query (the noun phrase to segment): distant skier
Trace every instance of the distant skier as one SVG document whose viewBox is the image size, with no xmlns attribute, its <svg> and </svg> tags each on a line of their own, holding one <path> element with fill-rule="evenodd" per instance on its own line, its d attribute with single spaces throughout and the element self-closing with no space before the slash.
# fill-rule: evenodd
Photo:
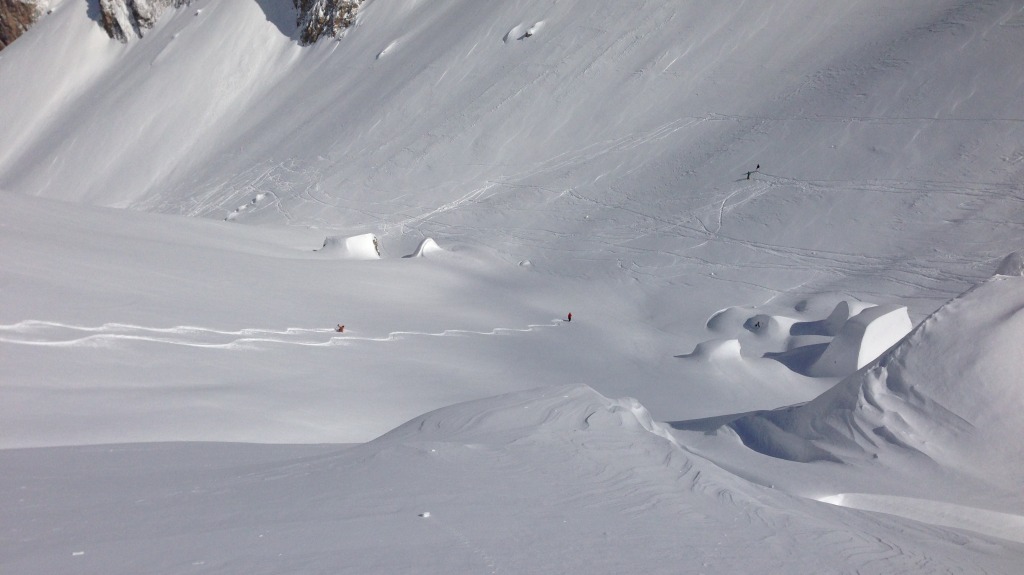
<svg viewBox="0 0 1024 575">
<path fill-rule="evenodd" d="M 572 313 L 570 312 L 567 317 L 567 322 L 571 322 L 572 318 Z"/>
<path fill-rule="evenodd" d="M 760 167 L 760 164 L 757 164 L 755 170 L 755 171 L 759 171 Z"/>
<path fill-rule="evenodd" d="M 338 324 L 336 328 L 336 332 L 341 333 L 343 333 L 344 332 L 345 326 L 341 324 Z"/>
<path fill-rule="evenodd" d="M 751 171 L 747 171 L 746 174 L 746 179 L 749 180 L 751 176 L 752 172 Z"/>
</svg>

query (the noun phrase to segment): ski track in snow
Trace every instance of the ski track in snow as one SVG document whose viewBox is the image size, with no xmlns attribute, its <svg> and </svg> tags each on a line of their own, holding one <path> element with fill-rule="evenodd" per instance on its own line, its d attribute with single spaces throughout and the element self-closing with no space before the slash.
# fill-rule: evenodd
<svg viewBox="0 0 1024 575">
<path fill-rule="evenodd" d="M 135 341 L 213 349 L 254 349 L 262 344 L 319 347 L 343 346 L 361 342 L 391 342 L 410 337 L 489 336 L 532 332 L 542 328 L 558 327 L 564 321 L 560 319 L 553 319 L 549 324 L 531 324 L 523 328 L 498 327 L 488 331 L 450 329 L 439 332 L 393 331 L 382 337 L 375 337 L 340 334 L 332 328 L 303 328 L 291 327 L 281 330 L 250 328 L 233 331 L 191 326 L 179 326 L 167 328 L 158 328 L 119 323 L 108 323 L 94 327 L 73 325 L 47 321 L 27 320 L 14 324 L 0 326 L 0 343 L 54 347 L 108 347 L 118 342 Z"/>
</svg>

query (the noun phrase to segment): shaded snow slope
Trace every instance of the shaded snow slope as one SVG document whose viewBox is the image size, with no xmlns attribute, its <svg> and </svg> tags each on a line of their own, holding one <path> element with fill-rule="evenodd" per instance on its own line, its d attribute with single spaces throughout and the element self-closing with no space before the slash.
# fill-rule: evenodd
<svg viewBox="0 0 1024 575">
<path fill-rule="evenodd" d="M 583 386 L 566 386 L 524 392 L 448 407 L 415 419 L 375 441 L 351 448 L 168 444 L 15 450 L 0 451 L 0 500 L 7 519 L 18 523 L 18 537 L 0 539 L 0 567 L 21 574 L 101 571 L 107 574 L 214 570 L 236 573 L 326 572 L 337 573 L 580 573 L 613 572 L 676 573 L 738 573 L 755 565 L 766 572 L 806 574 L 848 570 L 866 574 L 964 571 L 1010 573 L 1022 551 L 1020 544 L 801 500 L 748 483 L 681 449 L 632 400 L 610 400 Z"/>
<path fill-rule="evenodd" d="M 880 303 L 904 303 L 918 318 L 968 285 L 992 259 L 1011 250 L 1007 238 L 1020 198 L 1022 81 L 1016 59 L 1022 39 L 1014 1 L 910 0 L 897 5 L 877 0 L 835 3 L 793 0 L 757 12 L 736 3 L 530 1 L 484 5 L 474 1 L 369 3 L 342 39 L 301 48 L 274 24 L 283 1 L 200 1 L 165 14 L 143 41 L 122 46 L 106 37 L 79 7 L 69 1 L 3 53 L 0 76 L 13 79 L 0 90 L 0 122 L 12 136 L 0 141 L 0 189 L 121 207 L 222 218 L 261 194 L 266 199 L 236 220 L 361 229 L 392 243 L 397 236 L 433 237 L 446 247 L 466 238 L 515 262 L 529 259 L 537 269 L 569 275 L 626 277 L 669 289 L 652 295 L 652 310 L 673 290 L 696 288 L 703 292 L 700 312 L 765 300 L 800 285 L 801 297 L 822 290 L 850 290 Z M 949 248 L 940 237 L 973 238 Z"/>
<path fill-rule="evenodd" d="M 1011 491 L 1024 482 L 1024 447 L 1015 439 L 1024 434 L 1024 398 L 1020 374 L 1024 372 L 1024 354 L 1019 353 L 1024 340 L 1024 278 L 996 275 L 940 308 L 894 348 L 869 365 L 805 406 L 760 414 L 736 421 L 733 425 L 747 445 L 771 455 L 802 461 L 826 460 L 843 461 L 875 457 L 884 459 L 917 453 L 946 468 Z"/>
</svg>

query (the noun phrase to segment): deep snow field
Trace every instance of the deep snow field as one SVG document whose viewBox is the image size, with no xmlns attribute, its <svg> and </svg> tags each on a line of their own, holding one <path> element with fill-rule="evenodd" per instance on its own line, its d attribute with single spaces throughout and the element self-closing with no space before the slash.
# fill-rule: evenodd
<svg viewBox="0 0 1024 575">
<path fill-rule="evenodd" d="M 1021 573 L 1024 563 L 1024 266 L 1024 6 L 1014 0 L 813 1 L 368 0 L 344 37 L 299 47 L 289 0 L 200 0 L 166 13 L 144 37 L 124 45 L 105 37 L 94 1 L 54 0 L 51 11 L 0 56 L 0 573 Z"/>
</svg>

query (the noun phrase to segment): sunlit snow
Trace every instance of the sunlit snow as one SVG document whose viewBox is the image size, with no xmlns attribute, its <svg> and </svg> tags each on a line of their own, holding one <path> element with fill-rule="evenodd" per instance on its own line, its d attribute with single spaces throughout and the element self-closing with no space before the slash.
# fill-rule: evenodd
<svg viewBox="0 0 1024 575">
<path fill-rule="evenodd" d="M 1024 379 L 1024 219 L 1024 10 L 1018 1 L 902 0 L 740 2 L 567 0 L 369 0 L 342 37 L 300 47 L 291 0 L 199 0 L 165 13 L 146 35 L 122 44 L 103 33 L 96 1 L 59 0 L 0 57 L 0 573 L 1019 573 L 1024 562 Z"/>
</svg>

